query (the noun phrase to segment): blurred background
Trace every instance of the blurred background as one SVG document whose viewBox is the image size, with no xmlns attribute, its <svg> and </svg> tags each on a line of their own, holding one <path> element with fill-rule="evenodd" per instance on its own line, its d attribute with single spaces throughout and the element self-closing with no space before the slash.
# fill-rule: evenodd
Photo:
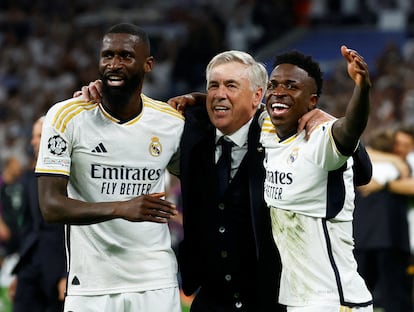
<svg viewBox="0 0 414 312">
<path fill-rule="evenodd" d="M 379 124 L 392 126 L 397 122 L 413 122 L 414 116 L 414 13 L 413 1 L 409 0 L 242 0 L 154 0 L 150 1 L 132 0 L 0 0 L 0 167 L 11 154 L 18 155 L 25 164 L 27 160 L 28 141 L 33 121 L 54 103 L 72 96 L 73 92 L 97 77 L 98 50 L 102 33 L 112 24 L 120 22 L 131 22 L 141 25 L 149 32 L 156 63 L 153 72 L 147 78 L 144 90 L 149 96 L 163 100 L 176 95 L 192 91 L 205 91 L 204 69 L 211 57 L 217 53 L 229 49 L 237 49 L 249 52 L 270 68 L 274 55 L 290 48 L 298 49 L 320 61 L 325 75 L 325 83 L 320 106 L 338 117 L 342 114 L 353 84 L 344 70 L 344 63 L 340 55 L 340 45 L 345 44 L 358 50 L 368 61 L 374 85 L 372 115 L 366 133 Z"/>
<path fill-rule="evenodd" d="M 343 115 L 353 88 L 340 53 L 340 46 L 344 44 L 359 51 L 368 62 L 373 83 L 371 116 L 363 138 L 367 138 L 372 131 L 380 127 L 392 129 L 401 124 L 414 125 L 414 0 L 194 0 L 53 0 L 0 0 L 0 172 L 11 157 L 16 158 L 23 168 L 29 166 L 32 155 L 30 141 L 33 122 L 55 103 L 71 97 L 76 90 L 98 78 L 98 60 L 101 35 L 112 25 L 119 22 L 132 22 L 145 28 L 150 36 L 155 65 L 151 74 L 147 75 L 143 92 L 151 97 L 165 101 L 174 96 L 194 91 L 205 91 L 205 66 L 216 53 L 231 49 L 243 50 L 250 53 L 270 70 L 275 55 L 290 49 L 296 49 L 311 55 L 321 64 L 325 81 L 319 107 L 338 117 Z M 179 202 L 179 183 L 172 178 L 170 195 Z M 173 245 L 181 239 L 180 224 L 172 225 Z"/>
</svg>

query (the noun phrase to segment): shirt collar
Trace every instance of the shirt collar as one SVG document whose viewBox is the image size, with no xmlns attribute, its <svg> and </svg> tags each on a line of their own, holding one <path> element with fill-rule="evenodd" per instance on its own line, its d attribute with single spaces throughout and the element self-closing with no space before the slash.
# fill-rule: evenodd
<svg viewBox="0 0 414 312">
<path fill-rule="evenodd" d="M 229 135 L 225 135 L 227 137 L 231 139 L 237 146 L 241 147 L 247 142 L 248 134 L 251 122 L 252 122 L 253 118 L 252 117 L 249 121 L 236 131 Z M 216 135 L 215 142 L 217 143 L 220 138 L 224 135 L 220 130 L 216 128 Z"/>
</svg>

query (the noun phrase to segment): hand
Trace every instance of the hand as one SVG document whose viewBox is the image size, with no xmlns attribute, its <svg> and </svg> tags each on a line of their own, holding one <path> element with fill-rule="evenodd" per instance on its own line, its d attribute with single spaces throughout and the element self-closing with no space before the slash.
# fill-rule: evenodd
<svg viewBox="0 0 414 312">
<path fill-rule="evenodd" d="M 355 50 L 349 49 L 343 44 L 341 47 L 341 53 L 347 61 L 347 67 L 349 76 L 354 80 L 356 85 L 360 87 L 371 87 L 371 83 L 369 75 L 368 66 L 363 57 L 358 54 Z"/>
<path fill-rule="evenodd" d="M 305 128 L 306 132 L 306 140 L 308 140 L 310 136 L 314 129 L 321 124 L 331 120 L 335 120 L 336 118 L 329 114 L 319 109 L 314 109 L 308 112 L 299 119 L 298 129 L 298 133 L 302 132 Z"/>
<path fill-rule="evenodd" d="M 184 112 L 187 105 L 191 106 L 195 104 L 196 100 L 194 96 L 191 94 L 184 94 L 186 95 L 182 95 L 171 98 L 166 102 L 172 107 L 178 111 L 183 115 L 184 115 Z"/>
<path fill-rule="evenodd" d="M 0 240 L 1 242 L 5 242 L 9 240 L 10 240 L 11 236 L 11 231 L 9 227 L 4 221 L 2 217 L 0 215 Z"/>
<path fill-rule="evenodd" d="M 183 217 L 182 213 L 178 212 L 176 216 L 174 216 L 170 219 L 171 221 L 176 223 L 182 226 L 183 224 Z"/>
<path fill-rule="evenodd" d="M 175 204 L 174 204 L 160 198 L 165 196 L 164 192 L 159 193 L 155 193 L 148 195 L 143 195 L 120 203 L 120 207 L 117 208 L 115 214 L 127 220 L 132 221 L 147 221 L 159 223 L 167 223 L 169 219 L 170 219 L 178 214 Z"/>
<path fill-rule="evenodd" d="M 62 277 L 58 282 L 57 286 L 58 292 L 58 297 L 59 301 L 64 301 L 65 297 L 66 289 L 67 279 L 66 277 Z"/>
<path fill-rule="evenodd" d="M 18 279 L 17 277 L 14 277 L 9 286 L 8 291 L 8 295 L 11 302 L 15 301 L 14 300 L 15 295 L 17 287 Z"/>
<path fill-rule="evenodd" d="M 371 194 L 379 191 L 383 189 L 384 187 L 384 185 L 380 184 L 374 180 L 372 180 L 367 184 L 362 186 L 358 186 L 357 188 L 361 195 L 361 196 L 366 197 Z"/>
<path fill-rule="evenodd" d="M 83 96 L 83 98 L 87 101 L 101 102 L 102 96 L 101 92 L 102 86 L 102 81 L 100 80 L 96 80 L 92 82 L 90 82 L 88 86 L 83 86 L 79 92 L 79 90 L 74 92 L 73 97 L 78 97 Z"/>
</svg>

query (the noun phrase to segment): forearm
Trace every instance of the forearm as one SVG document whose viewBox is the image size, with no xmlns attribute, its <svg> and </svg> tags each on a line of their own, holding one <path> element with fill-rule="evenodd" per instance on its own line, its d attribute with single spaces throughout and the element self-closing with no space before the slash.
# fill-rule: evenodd
<svg viewBox="0 0 414 312">
<path fill-rule="evenodd" d="M 206 101 L 206 95 L 205 93 L 197 92 L 193 92 L 189 94 L 191 94 L 195 100 L 195 105 L 205 105 Z"/>
<path fill-rule="evenodd" d="M 88 224 L 97 223 L 116 218 L 121 218 L 130 221 L 138 222 L 147 221 L 159 223 L 167 223 L 169 219 L 177 214 L 176 206 L 172 203 L 164 200 L 165 192 L 153 193 L 139 196 L 125 200 L 108 202 L 87 202 L 75 199 L 69 198 L 67 194 L 67 178 L 59 177 L 51 177 L 44 176 L 39 178 L 38 182 L 39 196 L 39 202 L 42 213 L 46 221 L 51 223 L 55 222 L 71 224 Z"/>
<path fill-rule="evenodd" d="M 404 195 L 414 195 L 414 179 L 412 178 L 402 178 L 404 179 L 399 179 L 388 182 L 387 186 L 389 191 L 397 194 Z"/>
<path fill-rule="evenodd" d="M 116 202 L 104 202 L 90 203 L 77 200 L 62 196 L 52 196 L 54 197 L 49 197 L 47 201 L 42 197 L 39 198 L 40 205 L 43 216 L 46 221 L 50 223 L 81 224 L 88 224 L 97 223 L 115 218 L 117 217 L 115 212 L 117 204 Z"/>
<path fill-rule="evenodd" d="M 353 153 L 353 151 L 357 145 L 359 139 L 366 126 L 368 119 L 370 108 L 369 86 L 362 87 L 356 86 L 352 97 L 349 103 L 344 117 L 341 118 L 336 121 L 333 126 L 333 135 L 342 153 L 349 155 Z"/>
<path fill-rule="evenodd" d="M 333 127 L 332 132 L 333 136 L 340 151 L 346 155 L 351 155 L 360 137 L 366 126 L 370 109 L 370 95 L 371 83 L 369 75 L 368 67 L 364 59 L 357 51 L 347 48 L 344 44 L 341 47 L 341 53 L 347 61 L 347 70 L 350 77 L 355 83 L 354 91 L 346 109 L 345 116 L 336 121 Z"/>
<path fill-rule="evenodd" d="M 38 185 L 39 193 L 39 202 L 41 211 L 44 218 L 47 222 L 52 223 L 83 224 L 88 224 L 100 222 L 111 219 L 116 218 L 116 211 L 118 203 L 112 202 L 108 202 L 90 203 L 70 198 L 67 196 L 66 189 L 67 183 L 65 178 L 54 178 L 40 177 Z"/>
<path fill-rule="evenodd" d="M 370 86 L 365 86 L 361 87 L 359 86 L 355 86 L 354 91 L 347 108 L 345 115 L 346 122 L 345 123 L 345 132 L 349 134 L 353 139 L 359 140 L 359 138 L 366 127 L 370 111 Z"/>
</svg>

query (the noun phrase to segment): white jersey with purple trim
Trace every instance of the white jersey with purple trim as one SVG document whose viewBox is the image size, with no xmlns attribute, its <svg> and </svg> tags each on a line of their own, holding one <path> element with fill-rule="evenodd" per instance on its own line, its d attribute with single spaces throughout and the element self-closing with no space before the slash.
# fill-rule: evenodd
<svg viewBox="0 0 414 312">
<path fill-rule="evenodd" d="M 290 306 L 320 305 L 326 303 L 347 306 L 366 306 L 371 303 L 372 297 L 363 280 L 357 272 L 357 265 L 353 255 L 354 243 L 352 233 L 352 223 L 354 204 L 354 193 L 352 163 L 352 157 L 343 156 L 337 149 L 331 133 L 333 121 L 320 125 L 311 135 L 308 142 L 305 138 L 305 131 L 280 141 L 268 116 L 262 125 L 261 143 L 265 149 L 265 158 L 264 163 L 266 174 L 264 195 L 271 214 L 273 236 L 282 258 L 282 271 L 279 301 L 283 304 Z"/>
<path fill-rule="evenodd" d="M 128 121 L 122 123 L 107 112 L 101 105 L 85 101 L 79 98 L 71 99 L 55 104 L 48 112 L 44 122 L 36 171 L 37 175 L 59 175 L 68 177 L 68 196 L 81 201 L 92 202 L 123 201 L 145 194 L 165 191 L 165 171 L 167 167 L 173 174 L 179 174 L 179 144 L 184 124 L 184 118 L 166 103 L 154 100 L 142 95 L 143 110 L 139 115 Z M 168 225 L 149 222 L 131 222 L 121 218 L 89 225 L 67 226 L 66 231 L 68 270 L 68 295 L 94 295 L 151 290 L 177 286 L 177 262 L 171 246 L 171 241 Z"/>
</svg>

